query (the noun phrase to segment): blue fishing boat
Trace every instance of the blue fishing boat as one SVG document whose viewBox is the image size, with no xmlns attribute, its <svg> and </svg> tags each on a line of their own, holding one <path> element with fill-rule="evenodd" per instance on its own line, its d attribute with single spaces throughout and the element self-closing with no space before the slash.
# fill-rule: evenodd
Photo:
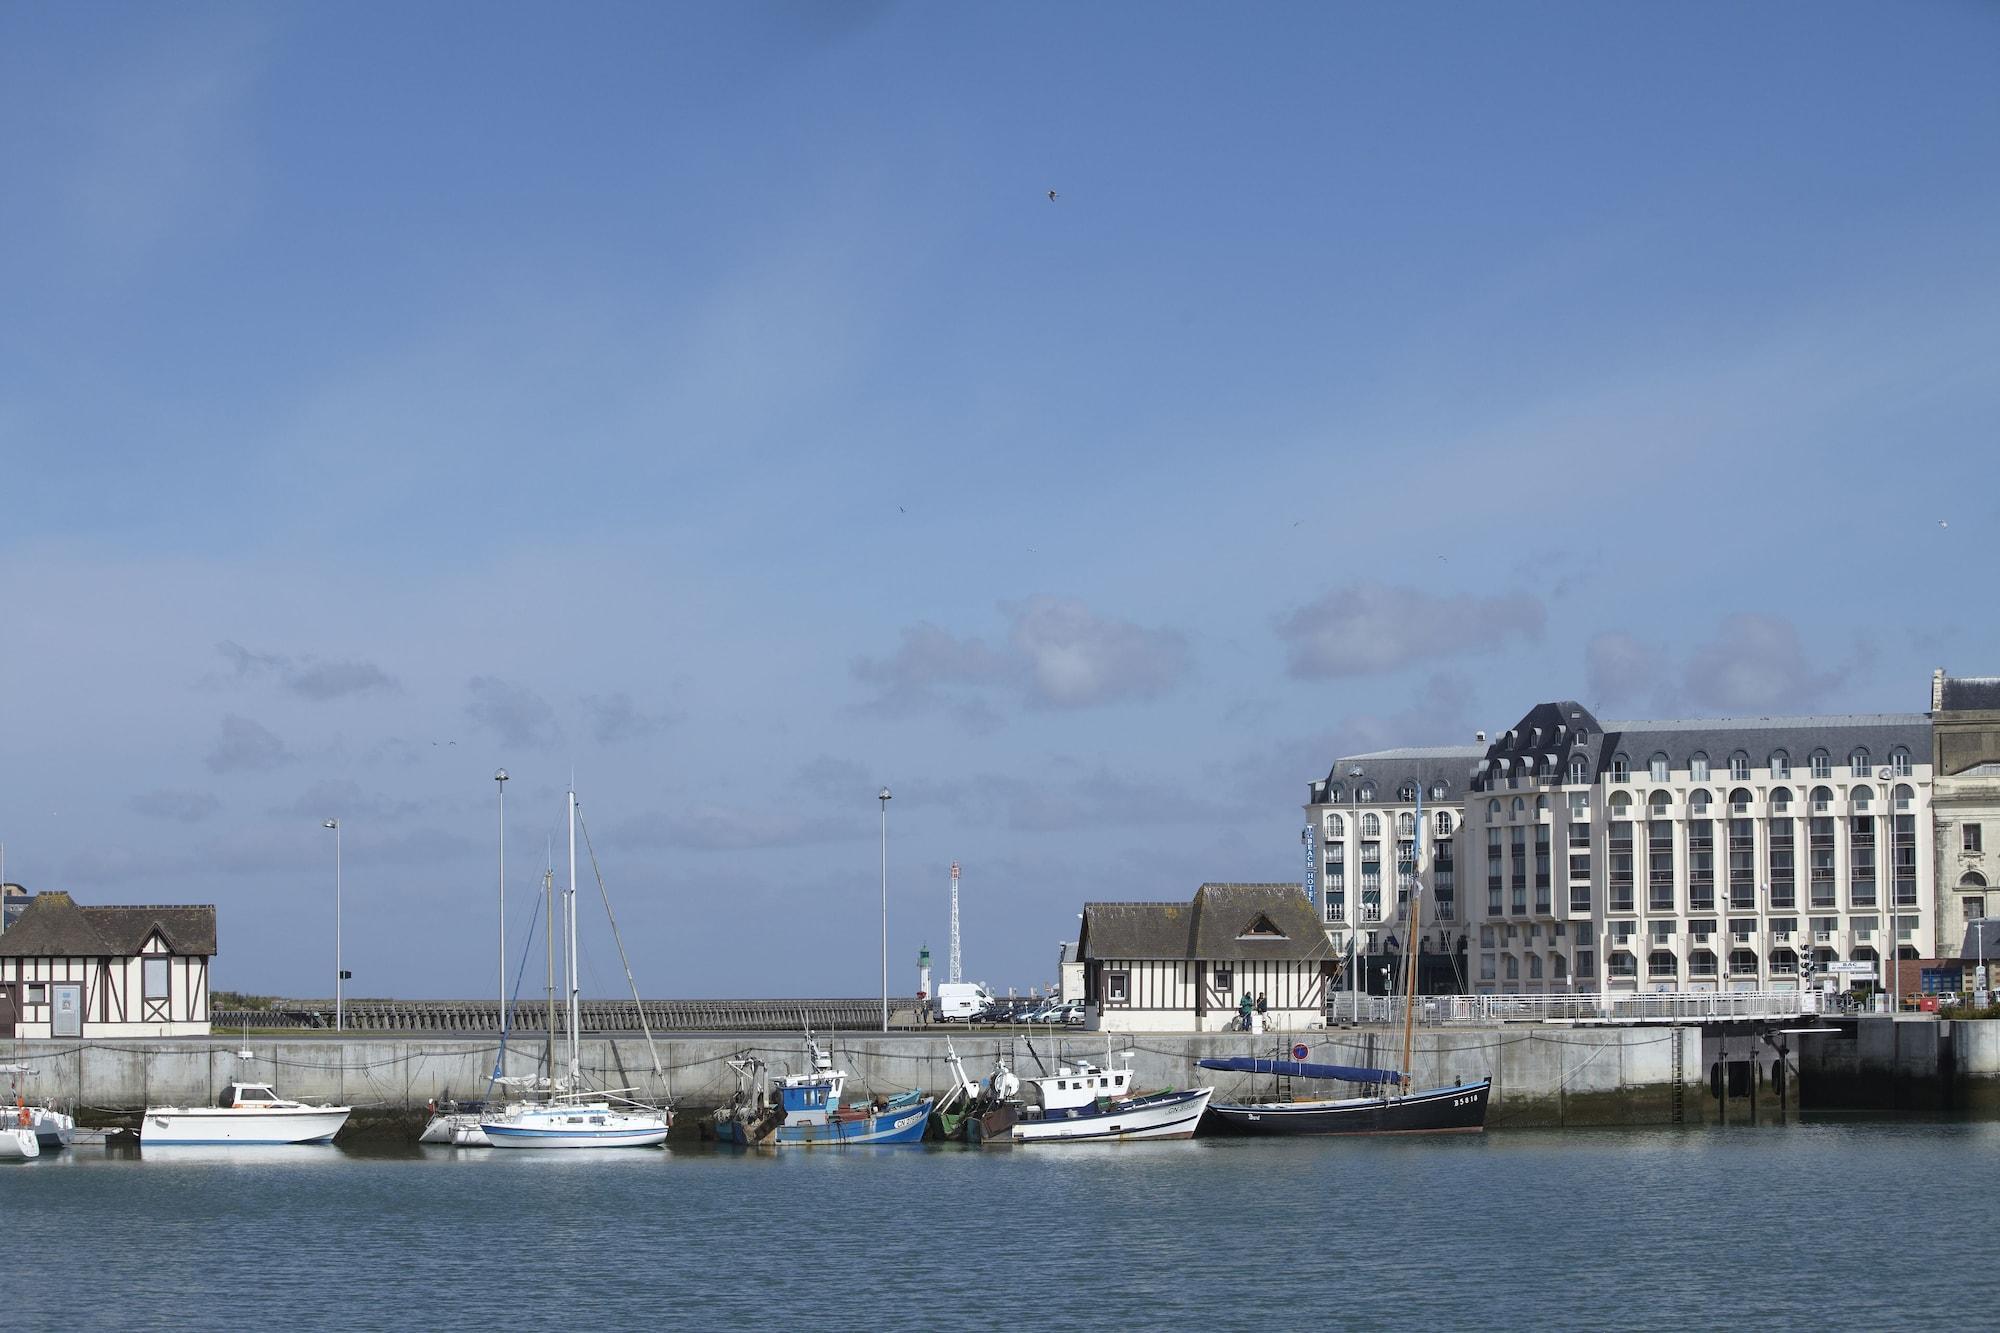
<svg viewBox="0 0 2000 1333">
<path fill-rule="evenodd" d="M 809 1072 L 770 1078 L 763 1060 L 747 1055 L 730 1061 L 742 1085 L 731 1103 L 717 1110 L 712 1126 L 716 1140 L 742 1146 L 902 1144 L 922 1141 L 935 1100 L 915 1090 L 849 1105 L 841 1103 L 847 1075 L 844 1070 L 836 1070 L 828 1053 L 808 1036 Z"/>
</svg>

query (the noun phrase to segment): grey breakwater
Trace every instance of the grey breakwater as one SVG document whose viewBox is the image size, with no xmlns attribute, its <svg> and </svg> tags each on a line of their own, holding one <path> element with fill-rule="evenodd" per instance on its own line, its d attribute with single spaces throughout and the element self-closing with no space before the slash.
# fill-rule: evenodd
<svg viewBox="0 0 2000 1333">
<path fill-rule="evenodd" d="M 1865 1017 L 1792 1034 L 1777 1025 L 1576 1026 L 1525 1024 L 1422 1030 L 1413 1059 L 1418 1087 L 1492 1077 L 1490 1128 L 1769 1122 L 1814 1109 L 1957 1110 L 2000 1115 L 2000 1022 L 1892 1021 Z M 270 1082 L 285 1096 L 354 1106 L 348 1133 L 413 1134 L 431 1101 L 483 1098 L 497 1066 L 493 1039 L 401 1039 L 375 1035 L 267 1036 L 222 1034 L 206 1038 L 18 1042 L 16 1057 L 34 1070 L 23 1086 L 28 1095 L 73 1105 L 84 1125 L 131 1127 L 147 1105 L 209 1104 L 230 1081 Z M 849 1099 L 915 1087 L 937 1092 L 951 1085 L 948 1038 L 973 1079 L 984 1078 L 998 1057 L 1024 1077 L 1052 1071 L 1064 1060 L 1131 1064 L 1139 1087 L 1216 1086 L 1218 1099 L 1271 1097 L 1271 1078 L 1201 1070 L 1194 1062 L 1203 1057 L 1288 1055 L 1292 1042 L 1307 1043 L 1313 1061 L 1391 1067 L 1400 1063 L 1400 1032 L 1364 1027 L 1281 1034 L 1098 1034 L 1046 1029 L 824 1034 L 820 1041 L 849 1075 Z M 755 1054 L 780 1073 L 804 1068 L 803 1039 L 795 1032 L 657 1037 L 659 1074 L 643 1037 L 589 1037 L 580 1042 L 584 1082 L 596 1088 L 630 1088 L 646 1099 L 668 1096 L 679 1111 L 677 1135 L 738 1089 L 730 1059 Z M 500 1073 L 530 1079 L 543 1072 L 541 1046 L 509 1048 Z M 1300 1081 L 1281 1095 L 1303 1095 L 1316 1089 Z"/>
</svg>

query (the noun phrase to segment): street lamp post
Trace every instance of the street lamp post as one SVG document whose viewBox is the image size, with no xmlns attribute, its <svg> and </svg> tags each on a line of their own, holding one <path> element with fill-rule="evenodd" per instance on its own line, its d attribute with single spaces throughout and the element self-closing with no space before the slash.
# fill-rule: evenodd
<svg viewBox="0 0 2000 1333">
<path fill-rule="evenodd" d="M 322 825 L 335 833 L 335 864 L 334 939 L 336 994 L 336 1032 L 344 1031 L 344 1007 L 343 972 L 341 946 L 341 889 L 340 822 L 336 819 L 326 819 Z"/>
<path fill-rule="evenodd" d="M 886 813 L 891 794 L 890 789 L 885 786 L 880 789 L 878 796 L 881 812 L 881 975 L 882 999 L 881 1020 L 883 1033 L 888 1032 L 888 982 L 886 925 L 887 915 L 886 882 Z"/>
<path fill-rule="evenodd" d="M 505 930 L 504 811 L 504 785 L 510 775 L 503 768 L 496 771 L 495 778 L 498 797 L 498 868 L 499 964 L 498 968 L 499 988 L 499 1008 L 496 1012 L 497 1021 L 503 1033 L 507 1028 L 507 1000 Z"/>
</svg>

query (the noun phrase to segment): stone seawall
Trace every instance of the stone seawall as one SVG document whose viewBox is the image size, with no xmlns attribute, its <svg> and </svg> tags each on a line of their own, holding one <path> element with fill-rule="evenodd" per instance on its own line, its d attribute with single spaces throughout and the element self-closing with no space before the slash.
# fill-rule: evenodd
<svg viewBox="0 0 2000 1333">
<path fill-rule="evenodd" d="M 58 1098 L 77 1107 L 86 1125 L 132 1124 L 145 1105 L 209 1104 L 231 1080 L 270 1082 L 285 1096 L 354 1105 L 356 1126 L 372 1119 L 401 1121 L 421 1114 L 429 1099 L 481 1097 L 494 1067 L 496 1044 L 478 1040 L 219 1036 L 207 1039 L 23 1042 L 22 1058 L 36 1071 L 26 1086 L 33 1095 Z M 1491 1127 L 1673 1123 L 1677 1043 L 1687 1121 L 1702 1118 L 1700 1029 L 1653 1027 L 1584 1029 L 1515 1025 L 1420 1032 L 1415 1061 L 1419 1086 L 1492 1076 Z M 951 1037 L 972 1078 L 983 1078 L 998 1055 L 1026 1076 L 1053 1069 L 1060 1059 L 1130 1062 L 1142 1087 L 1215 1085 L 1220 1097 L 1270 1095 L 1270 1080 L 1197 1069 L 1198 1057 L 1278 1054 L 1293 1040 L 1307 1042 L 1314 1061 L 1378 1065 L 1398 1063 L 1400 1034 L 1363 1028 L 1287 1036 L 1120 1034 L 1113 1039 L 1072 1032 L 974 1031 L 827 1035 L 822 1040 L 850 1075 L 848 1095 L 950 1085 L 945 1038 Z M 659 1038 L 660 1059 L 675 1106 L 689 1114 L 724 1103 L 738 1084 L 728 1058 L 749 1051 L 780 1071 L 802 1066 L 802 1039 L 791 1033 Z M 659 1089 L 643 1038 L 589 1038 L 581 1043 L 586 1079 L 596 1086 Z M 531 1077 L 538 1072 L 538 1049 L 509 1051 L 504 1073 Z"/>
</svg>

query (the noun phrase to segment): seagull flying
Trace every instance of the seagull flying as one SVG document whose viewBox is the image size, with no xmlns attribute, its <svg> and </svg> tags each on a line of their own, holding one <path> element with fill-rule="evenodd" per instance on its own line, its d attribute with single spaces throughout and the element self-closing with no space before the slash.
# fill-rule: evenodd
<svg viewBox="0 0 2000 1333">
<path fill-rule="evenodd" d="M 1938 520 L 1938 525 L 1941 529 L 1948 528 L 1948 521 L 1944 519 Z"/>
<path fill-rule="evenodd" d="M 1056 191 L 1052 189 L 1047 192 L 1047 197 L 1050 202 L 1055 202 L 1058 196 Z"/>
</svg>

